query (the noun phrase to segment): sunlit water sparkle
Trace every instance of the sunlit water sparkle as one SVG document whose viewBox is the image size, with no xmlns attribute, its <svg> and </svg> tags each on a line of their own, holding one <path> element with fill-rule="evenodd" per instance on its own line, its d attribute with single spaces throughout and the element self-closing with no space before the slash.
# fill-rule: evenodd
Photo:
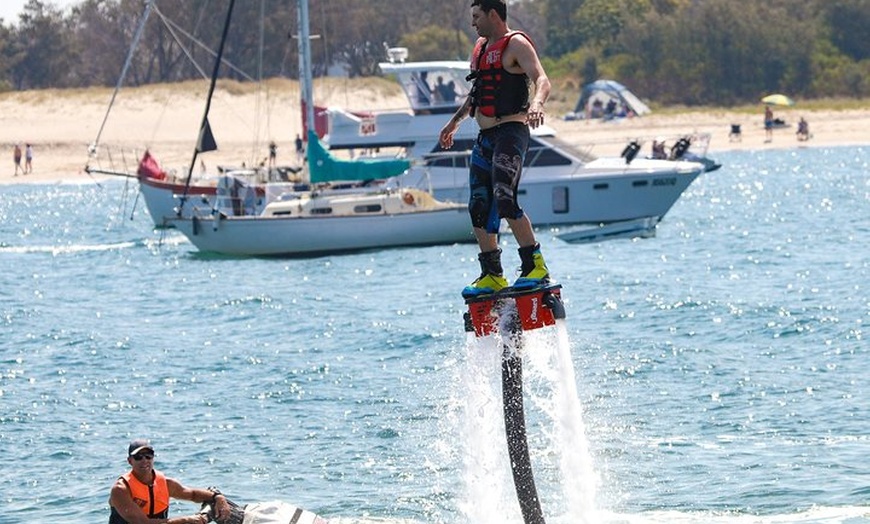
<svg viewBox="0 0 870 524">
<path fill-rule="evenodd" d="M 0 522 L 105 522 L 109 485 L 126 467 L 124 451 L 129 438 L 147 435 L 157 447 L 157 467 L 193 486 L 218 485 L 237 502 L 283 499 L 345 523 L 521 523 L 508 471 L 493 352 L 472 353 L 487 342 L 465 340 L 459 289 L 477 275 L 474 247 L 467 245 L 395 250 L 307 259 L 243 259 L 201 255 L 177 233 L 155 233 L 144 210 L 122 202 L 123 183 L 0 186 L 0 455 Z M 866 147 L 721 153 L 722 169 L 699 178 L 664 219 L 655 238 L 580 246 L 563 244 L 546 231 L 539 234 L 550 269 L 563 286 L 567 316 L 564 333 L 549 332 L 527 358 L 527 410 L 533 464 L 548 522 L 679 523 L 869 523 L 870 400 L 868 396 L 866 323 L 870 317 L 870 152 Z M 505 267 L 518 265 L 514 242 L 507 239 Z M 173 515 L 192 512 L 190 504 L 177 504 Z M 465 401 L 491 404 L 467 411 Z"/>
</svg>

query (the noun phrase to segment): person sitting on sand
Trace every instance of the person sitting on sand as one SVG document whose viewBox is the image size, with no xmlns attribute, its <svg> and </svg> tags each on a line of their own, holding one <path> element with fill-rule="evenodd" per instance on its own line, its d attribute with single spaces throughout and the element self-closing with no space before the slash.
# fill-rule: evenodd
<svg viewBox="0 0 870 524">
<path fill-rule="evenodd" d="M 807 141 L 810 137 L 808 123 L 802 116 L 799 121 L 796 134 L 798 141 Z"/>
</svg>

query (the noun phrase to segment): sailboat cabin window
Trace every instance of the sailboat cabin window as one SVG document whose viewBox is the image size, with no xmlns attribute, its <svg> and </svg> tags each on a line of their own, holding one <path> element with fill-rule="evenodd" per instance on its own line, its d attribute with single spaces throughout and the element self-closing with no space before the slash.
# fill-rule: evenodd
<svg viewBox="0 0 870 524">
<path fill-rule="evenodd" d="M 383 208 L 380 204 L 367 204 L 363 205 L 358 205 L 354 207 L 354 213 L 359 214 L 365 214 L 378 213 L 382 212 Z"/>
</svg>

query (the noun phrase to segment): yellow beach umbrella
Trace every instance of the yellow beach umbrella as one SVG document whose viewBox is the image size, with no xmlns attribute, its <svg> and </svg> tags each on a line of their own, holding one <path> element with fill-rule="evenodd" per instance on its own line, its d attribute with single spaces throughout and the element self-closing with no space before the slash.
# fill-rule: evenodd
<svg viewBox="0 0 870 524">
<path fill-rule="evenodd" d="M 761 99 L 761 102 L 767 105 L 786 106 L 792 106 L 796 104 L 792 99 L 785 95 L 781 94 L 771 94 Z"/>
</svg>

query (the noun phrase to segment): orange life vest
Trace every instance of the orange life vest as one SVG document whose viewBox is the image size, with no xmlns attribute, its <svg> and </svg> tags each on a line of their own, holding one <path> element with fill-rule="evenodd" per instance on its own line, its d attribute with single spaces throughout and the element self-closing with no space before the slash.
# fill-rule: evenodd
<svg viewBox="0 0 870 524">
<path fill-rule="evenodd" d="M 135 477 L 130 471 L 120 477 L 124 482 L 129 490 L 133 500 L 150 519 L 159 518 L 168 518 L 169 511 L 169 492 L 166 477 L 154 469 L 154 478 L 151 485 L 144 484 Z M 110 523 L 121 523 L 125 522 L 113 507 Z"/>
<path fill-rule="evenodd" d="M 529 106 L 529 79 L 525 73 L 519 74 L 510 73 L 505 69 L 502 61 L 503 55 L 511 38 L 519 34 L 531 42 L 531 40 L 526 34 L 519 31 L 511 31 L 492 44 L 484 38 L 478 39 L 472 57 L 471 66 L 472 74 L 468 76 L 474 79 L 471 95 L 471 115 L 476 110 L 489 117 L 501 117 L 526 111 Z"/>
</svg>

